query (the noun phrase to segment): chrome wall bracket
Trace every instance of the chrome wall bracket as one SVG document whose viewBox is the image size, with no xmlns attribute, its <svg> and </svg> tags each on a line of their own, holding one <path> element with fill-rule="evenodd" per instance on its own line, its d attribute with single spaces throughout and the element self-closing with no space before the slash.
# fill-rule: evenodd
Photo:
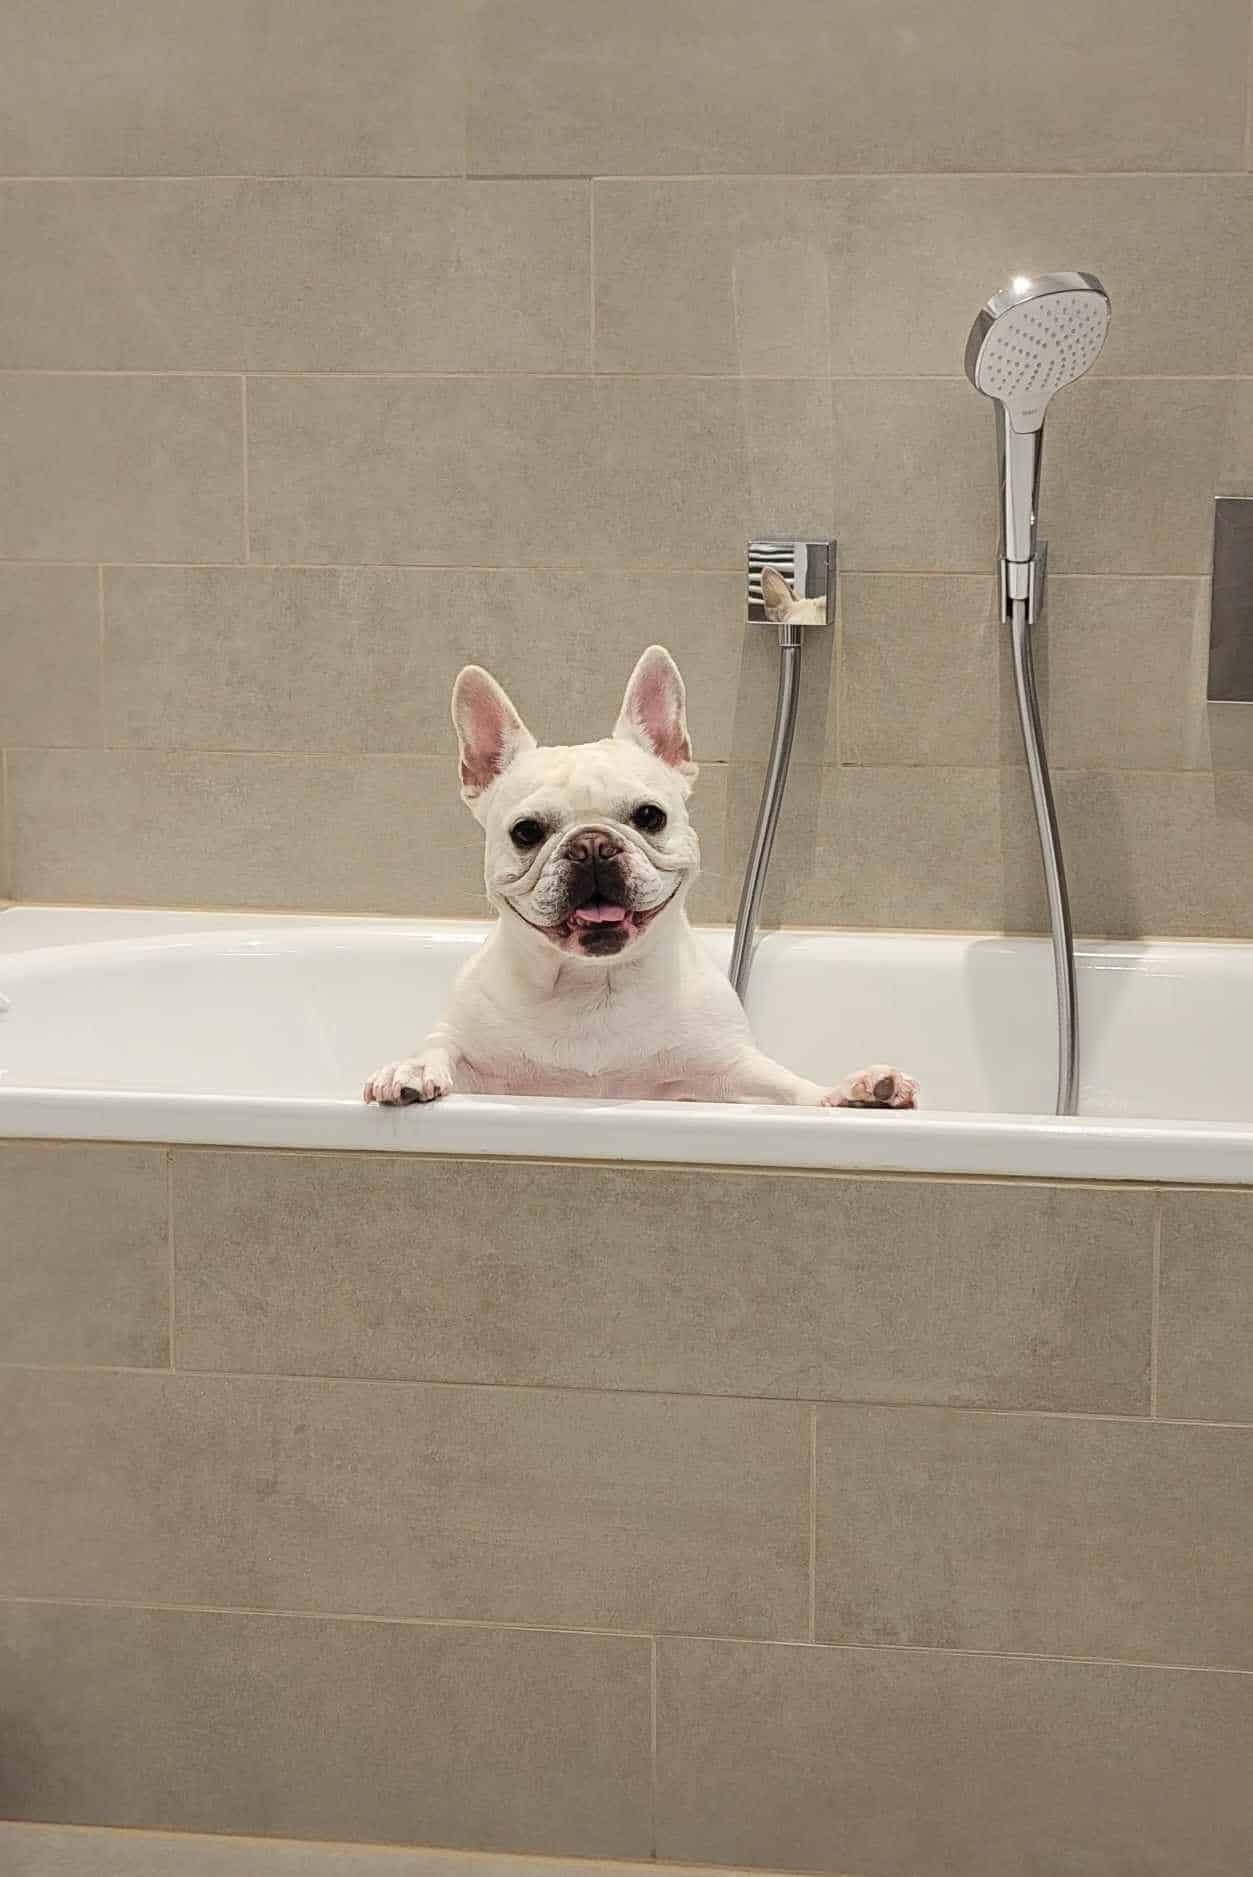
<svg viewBox="0 0 1253 1877">
<path fill-rule="evenodd" d="M 1011 623 L 1011 603 L 1016 599 L 1026 599 L 1028 624 L 1035 625 L 1043 614 L 1048 550 L 1046 540 L 1037 542 L 1035 553 L 1029 561 L 1012 563 L 1003 555 L 998 562 L 1000 611 L 1001 624 Z"/>
<path fill-rule="evenodd" d="M 773 539 L 760 539 L 749 542 L 747 552 L 747 598 L 746 617 L 749 624 L 784 623 L 767 607 L 762 590 L 762 581 L 767 568 L 773 568 L 786 581 L 798 609 L 802 612 L 801 626 L 833 620 L 837 551 L 835 540 L 805 541 Z"/>
</svg>

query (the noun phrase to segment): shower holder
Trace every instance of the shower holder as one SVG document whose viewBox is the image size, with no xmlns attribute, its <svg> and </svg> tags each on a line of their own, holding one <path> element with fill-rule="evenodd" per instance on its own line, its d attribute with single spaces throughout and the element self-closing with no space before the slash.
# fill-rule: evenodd
<svg viewBox="0 0 1253 1877">
<path fill-rule="evenodd" d="M 1029 625 L 1036 625 L 1043 614 L 1047 567 L 1048 543 L 1044 540 L 1038 540 L 1034 555 L 1028 565 L 1027 617 Z M 1011 601 L 1009 589 L 1009 561 L 1002 556 L 998 562 L 1000 616 L 1002 625 L 1011 622 Z"/>
</svg>

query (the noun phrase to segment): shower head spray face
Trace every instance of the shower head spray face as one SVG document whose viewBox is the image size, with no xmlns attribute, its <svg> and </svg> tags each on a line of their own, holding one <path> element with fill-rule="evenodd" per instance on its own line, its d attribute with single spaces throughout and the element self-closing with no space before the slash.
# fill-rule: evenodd
<svg viewBox="0 0 1253 1877">
<path fill-rule="evenodd" d="M 1033 576 L 1042 437 L 1046 408 L 1055 393 L 1088 372 L 1102 349 L 1110 319 L 1110 301 L 1096 276 L 1075 272 L 1016 278 L 980 309 L 969 336 L 964 364 L 973 387 L 997 403 L 1001 501 L 1001 554 L 1004 600 L 1022 599 L 1034 605 L 1038 594 Z"/>
<path fill-rule="evenodd" d="M 1098 278 L 1085 273 L 1060 273 L 1031 278 L 1019 277 L 979 309 L 966 350 L 966 372 L 976 389 L 1004 404 L 1014 430 L 1023 433 L 1040 429 L 1051 396 L 1089 371 L 1103 347 L 1110 316 L 1110 302 Z"/>
</svg>

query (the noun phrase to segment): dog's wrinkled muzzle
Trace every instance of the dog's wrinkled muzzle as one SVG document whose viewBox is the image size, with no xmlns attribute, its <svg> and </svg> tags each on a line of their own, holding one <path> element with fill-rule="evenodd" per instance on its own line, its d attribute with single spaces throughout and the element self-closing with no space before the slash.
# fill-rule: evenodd
<svg viewBox="0 0 1253 1877">
<path fill-rule="evenodd" d="M 626 918 L 631 890 L 622 859 L 622 847 L 612 837 L 596 836 L 594 840 L 580 837 L 570 844 L 568 852 L 570 867 L 567 882 L 567 916 L 577 924 L 588 927 L 618 924 Z"/>
<path fill-rule="evenodd" d="M 611 828 L 587 828 L 570 835 L 561 853 L 565 873 L 562 916 L 548 929 L 548 936 L 565 951 L 592 958 L 616 956 L 644 931 L 657 908 L 645 912 L 637 907 L 638 883 L 633 880 L 627 842 Z"/>
</svg>

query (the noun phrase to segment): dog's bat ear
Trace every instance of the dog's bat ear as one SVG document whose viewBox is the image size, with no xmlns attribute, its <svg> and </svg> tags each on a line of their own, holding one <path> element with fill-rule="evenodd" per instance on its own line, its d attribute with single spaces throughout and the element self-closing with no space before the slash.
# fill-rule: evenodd
<svg viewBox="0 0 1253 1877">
<path fill-rule="evenodd" d="M 767 618 L 773 621 L 781 620 L 789 607 L 795 604 L 795 593 L 781 572 L 773 567 L 768 566 L 763 569 L 761 580 L 762 601 Z"/>
<path fill-rule="evenodd" d="M 629 680 L 613 735 L 635 742 L 677 770 L 690 782 L 697 775 L 687 727 L 684 682 L 675 661 L 664 647 L 652 645 L 642 654 Z"/>
<path fill-rule="evenodd" d="M 459 673 L 452 693 L 452 717 L 458 738 L 463 799 L 472 805 L 520 753 L 537 745 L 505 691 L 486 670 L 470 664 Z"/>
</svg>

